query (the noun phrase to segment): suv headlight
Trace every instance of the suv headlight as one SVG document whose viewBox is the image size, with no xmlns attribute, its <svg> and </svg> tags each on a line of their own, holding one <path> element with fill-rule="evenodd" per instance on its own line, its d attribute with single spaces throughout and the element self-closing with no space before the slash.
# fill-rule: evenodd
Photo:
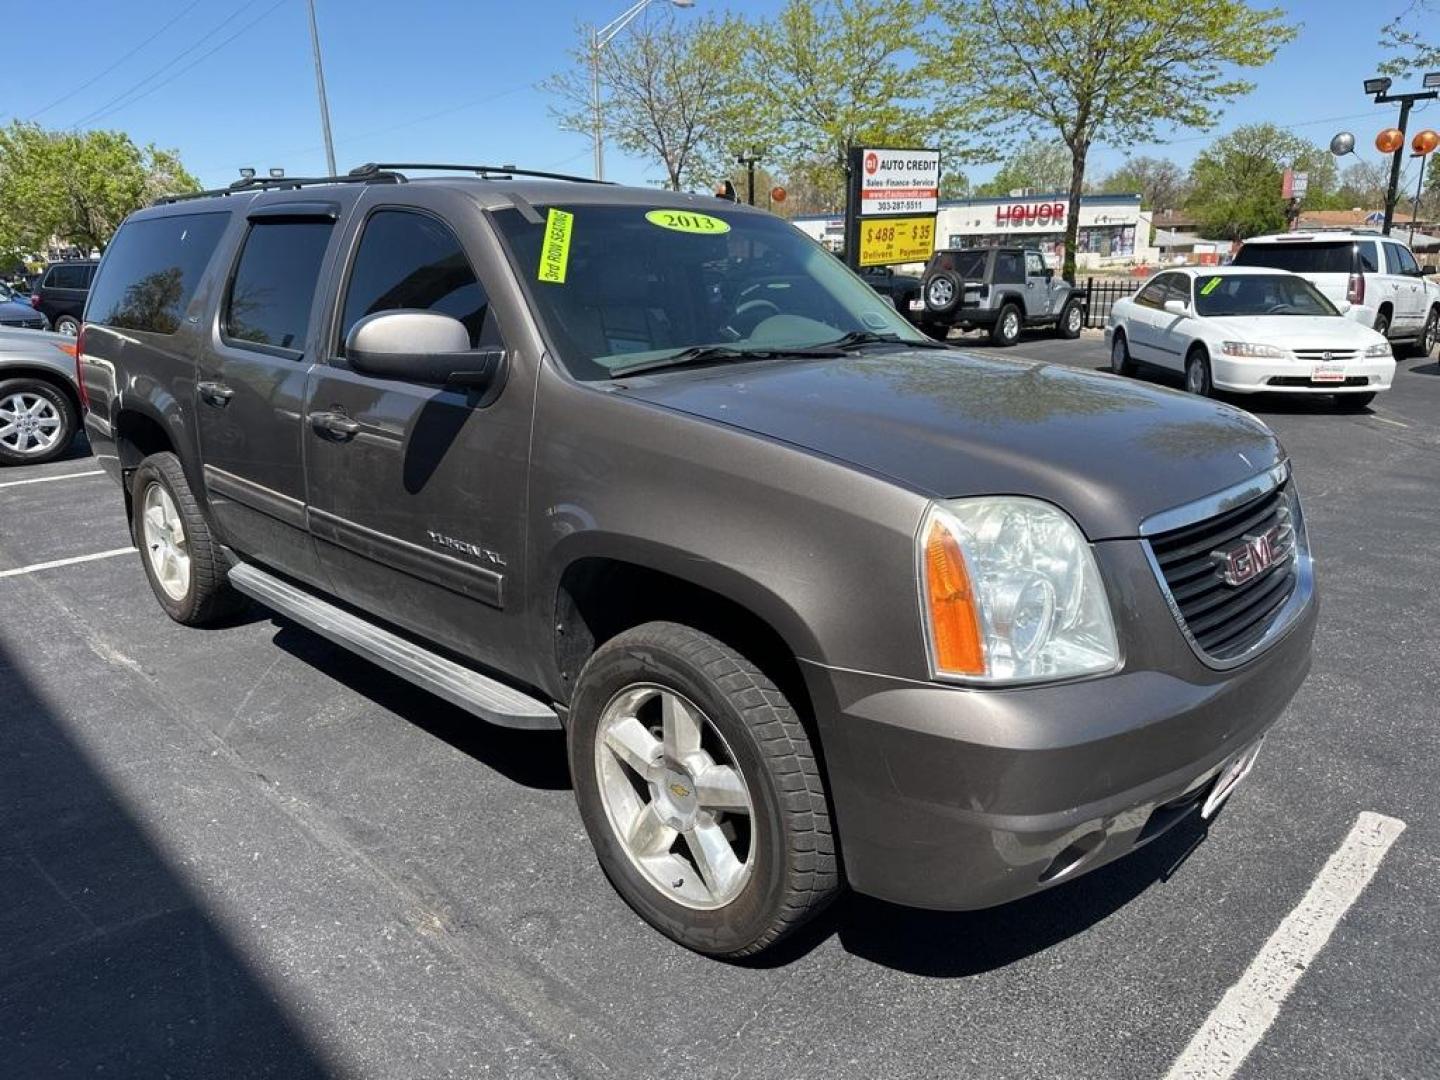
<svg viewBox="0 0 1440 1080">
<path fill-rule="evenodd" d="M 1069 516 L 1048 503 L 1021 497 L 979 497 L 933 504 L 924 520 L 918 542 L 923 609 L 932 670 L 937 677 L 989 683 L 1031 682 L 1100 673 L 1117 667 L 1119 655 L 1111 611 L 1090 546 Z"/>
<path fill-rule="evenodd" d="M 1281 348 L 1264 344 L 1235 341 L 1223 341 L 1221 350 L 1223 354 L 1233 356 L 1257 358 L 1268 358 L 1283 359 L 1289 355 L 1287 351 Z"/>
<path fill-rule="evenodd" d="M 1366 358 L 1381 357 L 1387 357 L 1392 355 L 1392 348 L 1388 341 L 1374 344 L 1368 347 L 1365 352 Z"/>
</svg>

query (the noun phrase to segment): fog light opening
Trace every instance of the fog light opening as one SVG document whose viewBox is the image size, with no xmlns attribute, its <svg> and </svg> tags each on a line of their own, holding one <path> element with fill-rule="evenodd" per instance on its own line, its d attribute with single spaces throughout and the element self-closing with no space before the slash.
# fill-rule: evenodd
<svg viewBox="0 0 1440 1080">
<path fill-rule="evenodd" d="M 1085 834 L 1062 850 L 1053 860 L 1038 880 L 1040 884 L 1047 884 L 1074 873 L 1092 858 L 1102 845 L 1106 835 L 1103 830 L 1097 829 Z"/>
</svg>

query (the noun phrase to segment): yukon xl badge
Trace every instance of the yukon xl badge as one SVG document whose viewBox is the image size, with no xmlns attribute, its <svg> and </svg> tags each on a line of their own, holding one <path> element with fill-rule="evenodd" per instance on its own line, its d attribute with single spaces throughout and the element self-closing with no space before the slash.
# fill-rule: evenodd
<svg viewBox="0 0 1440 1080">
<path fill-rule="evenodd" d="M 1240 543 L 1227 550 L 1213 552 L 1212 556 L 1218 564 L 1222 578 L 1228 585 L 1237 586 L 1253 579 L 1271 567 L 1276 560 L 1281 528 L 1277 525 L 1258 535 L 1244 537 Z"/>
<path fill-rule="evenodd" d="M 481 560 L 501 568 L 506 565 L 505 560 L 499 553 L 465 541 L 450 537 L 432 530 L 427 530 L 427 535 L 431 543 Z"/>
</svg>

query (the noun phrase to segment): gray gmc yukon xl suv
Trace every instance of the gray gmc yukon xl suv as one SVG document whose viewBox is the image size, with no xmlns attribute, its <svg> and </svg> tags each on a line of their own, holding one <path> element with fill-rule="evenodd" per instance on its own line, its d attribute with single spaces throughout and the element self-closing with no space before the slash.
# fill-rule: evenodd
<svg viewBox="0 0 1440 1080">
<path fill-rule="evenodd" d="M 163 609 L 185 625 L 212 623 L 249 597 L 497 725 L 565 730 L 578 807 L 605 874 L 641 917 L 686 946 L 723 957 L 757 953 L 812 916 L 844 886 L 904 904 L 961 910 L 999 904 L 1057 884 L 1134 850 L 1188 815 L 1214 812 L 1307 673 L 1318 603 L 1300 505 L 1282 446 L 1258 420 L 1224 405 L 1100 374 L 968 354 L 926 339 L 840 263 L 777 217 L 713 199 L 455 166 L 456 175 L 406 179 L 427 166 L 368 166 L 345 178 L 253 182 L 135 213 L 108 247 L 89 299 L 79 358 L 94 452 L 120 482 L 144 570 Z"/>
</svg>

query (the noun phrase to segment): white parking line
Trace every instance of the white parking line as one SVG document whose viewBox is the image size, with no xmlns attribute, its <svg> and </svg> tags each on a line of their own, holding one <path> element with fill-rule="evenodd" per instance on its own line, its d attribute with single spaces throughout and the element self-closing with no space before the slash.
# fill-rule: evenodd
<svg viewBox="0 0 1440 1080">
<path fill-rule="evenodd" d="M 56 568 L 103 559 L 132 553 L 138 550 L 133 546 L 113 550 L 55 560 L 12 569 L 0 570 L 0 579 L 24 575 L 38 571 Z"/>
<path fill-rule="evenodd" d="M 1376 415 L 1371 417 L 1375 421 L 1402 427 L 1403 428 L 1407 428 L 1411 425 L 1399 421 Z"/>
<path fill-rule="evenodd" d="M 104 470 L 93 470 L 89 471 L 31 478 L 13 481 L 0 482 L 0 489 L 25 485 L 104 475 Z"/>
<path fill-rule="evenodd" d="M 1374 876 L 1386 853 L 1406 827 L 1403 820 L 1363 811 L 1339 848 L 1333 853 L 1301 901 L 1280 924 L 1241 977 L 1224 996 L 1166 1074 L 1166 1080 L 1224 1080 L 1234 1075 L 1277 1017 L 1279 1008 L 1349 909 Z"/>
</svg>

